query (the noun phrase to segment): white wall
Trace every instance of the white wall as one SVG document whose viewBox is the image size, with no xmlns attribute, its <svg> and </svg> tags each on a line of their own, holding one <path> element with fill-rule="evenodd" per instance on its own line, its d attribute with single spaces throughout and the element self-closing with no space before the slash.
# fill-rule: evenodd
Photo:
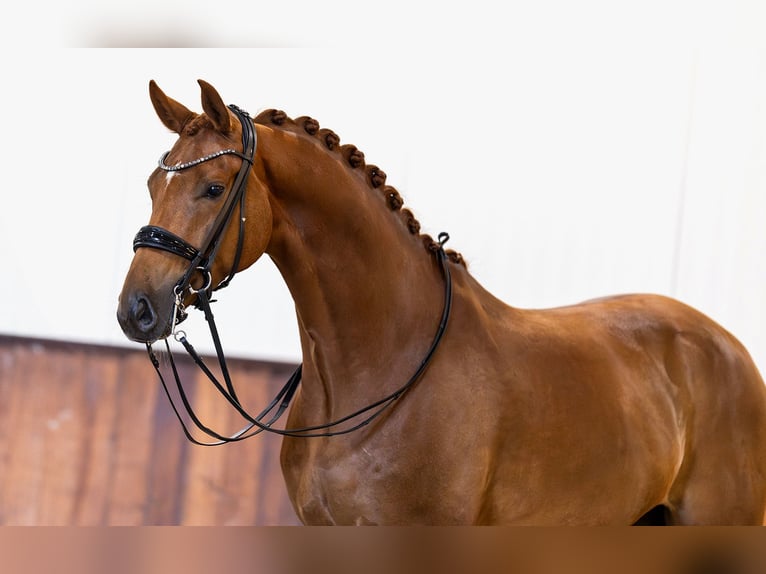
<svg viewBox="0 0 766 574">
<path fill-rule="evenodd" d="M 399 7 L 369 12 L 349 6 L 351 25 L 292 17 L 289 27 L 276 17 L 228 18 L 225 36 L 211 14 L 203 43 L 279 43 L 314 47 L 296 50 L 72 50 L 53 45 L 142 42 L 185 36 L 177 29 L 148 24 L 143 35 L 131 36 L 120 22 L 134 22 L 143 5 L 110 15 L 93 8 L 49 34 L 52 44 L 4 63 L 4 185 L 0 224 L 0 332 L 128 345 L 114 319 L 117 295 L 132 255 L 131 238 L 148 219 L 149 200 L 144 181 L 173 139 L 156 119 L 146 92 L 149 78 L 192 109 L 199 109 L 198 77 L 214 83 L 225 99 L 252 112 L 275 106 L 294 116 L 309 114 L 364 151 L 368 160 L 384 169 L 428 232 L 450 231 L 451 246 L 464 254 L 477 278 L 512 306 L 549 307 L 613 293 L 647 291 L 675 296 L 703 310 L 741 338 L 766 373 L 766 230 L 766 63 L 765 10 L 754 2 L 516 2 L 499 12 L 495 2 L 431 13 Z M 226 349 L 233 355 L 297 361 L 299 353 L 292 300 L 271 263 L 265 259 L 222 292 L 215 310 Z M 186 329 L 197 348 L 209 349 L 202 320 Z M 13 30 L 6 29 L 6 42 L 14 42 Z M 294 6 L 281 4 L 285 18 Z"/>
</svg>

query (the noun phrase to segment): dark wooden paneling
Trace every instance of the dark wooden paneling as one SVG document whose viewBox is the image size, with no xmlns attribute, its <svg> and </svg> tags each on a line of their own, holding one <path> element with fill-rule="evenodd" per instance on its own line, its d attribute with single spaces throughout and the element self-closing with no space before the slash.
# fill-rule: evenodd
<svg viewBox="0 0 766 574">
<path fill-rule="evenodd" d="M 0 525 L 252 525 L 297 524 L 297 519 L 289 502 L 279 466 L 280 437 L 264 434 L 242 442 L 218 447 L 195 447 L 185 439 L 145 352 L 117 348 L 0 336 Z M 229 365 L 242 402 L 256 412 L 266 405 L 294 369 L 290 365 L 234 360 Z M 244 425 L 233 410 L 214 396 L 202 374 L 186 359 L 179 359 L 179 368 L 201 419 L 220 432 L 232 433 Z"/>
</svg>

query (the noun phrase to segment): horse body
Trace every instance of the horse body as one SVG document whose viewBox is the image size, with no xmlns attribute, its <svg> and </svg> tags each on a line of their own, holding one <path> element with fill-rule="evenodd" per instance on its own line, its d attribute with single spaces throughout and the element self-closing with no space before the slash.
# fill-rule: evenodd
<svg viewBox="0 0 766 574">
<path fill-rule="evenodd" d="M 309 524 L 631 524 L 660 505 L 668 522 L 681 524 L 762 523 L 766 504 L 766 389 L 748 354 L 732 336 L 701 313 L 669 298 L 641 295 L 615 297 L 548 311 L 510 308 L 485 290 L 452 252 L 452 311 L 446 333 L 424 375 L 381 416 L 352 434 L 318 438 L 284 437 L 281 461 L 289 495 L 301 520 Z M 412 375 L 430 346 L 442 312 L 444 279 L 433 252 L 434 241 L 419 234 L 419 226 L 376 166 L 366 166 L 360 153 L 309 118 L 291 119 L 269 110 L 256 118 L 258 145 L 248 190 L 246 235 L 250 238 L 240 270 L 267 253 L 281 272 L 295 302 L 303 356 L 303 380 L 287 419 L 289 429 L 311 426 L 340 418 L 396 390 Z M 183 272 L 183 262 L 171 254 L 139 250 L 127 276 L 117 315 L 130 338 L 149 341 L 169 334 L 174 282 Z M 202 82 L 204 116 L 197 116 L 152 86 L 152 101 L 163 123 L 181 136 L 168 157 L 183 161 L 208 154 L 240 135 L 214 88 Z M 194 168 L 194 177 L 152 177 L 153 221 L 195 242 L 211 209 L 191 192 L 203 182 L 231 180 L 236 158 L 225 157 Z M 237 233 L 229 229 L 214 276 L 230 265 Z M 161 208 L 173 192 L 184 209 Z M 193 212 L 193 218 L 170 214 Z"/>
<path fill-rule="evenodd" d="M 764 518 L 764 389 L 745 352 L 713 322 L 677 302 L 654 296 L 624 296 L 561 309 L 526 311 L 508 308 L 484 292 L 467 274 L 458 273 L 452 328 L 466 337 L 446 340 L 440 356 L 420 383 L 375 432 L 314 441 L 286 438 L 283 449 L 283 468 L 300 517 L 307 523 L 454 524 L 632 524 L 658 504 L 667 508 L 669 522 L 697 524 L 760 524 Z M 312 410 L 316 401 L 297 401 L 289 425 L 306 422 L 299 413 Z M 387 380 L 387 373 L 375 374 L 371 382 Z"/>
</svg>

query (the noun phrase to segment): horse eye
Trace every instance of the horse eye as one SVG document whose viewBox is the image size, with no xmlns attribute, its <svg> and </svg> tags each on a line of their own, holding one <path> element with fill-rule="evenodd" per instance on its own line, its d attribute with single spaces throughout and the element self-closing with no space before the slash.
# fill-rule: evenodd
<svg viewBox="0 0 766 574">
<path fill-rule="evenodd" d="M 211 198 L 216 198 L 223 194 L 226 188 L 222 185 L 217 184 L 213 184 L 208 187 L 205 193 L 205 196 Z"/>
</svg>

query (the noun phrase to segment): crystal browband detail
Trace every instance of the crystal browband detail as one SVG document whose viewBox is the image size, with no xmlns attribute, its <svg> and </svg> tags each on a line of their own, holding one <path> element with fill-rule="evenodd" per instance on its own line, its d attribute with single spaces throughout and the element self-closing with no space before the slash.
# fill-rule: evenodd
<svg viewBox="0 0 766 574">
<path fill-rule="evenodd" d="M 171 172 L 178 171 L 190 168 L 205 162 L 227 154 L 233 154 L 244 159 L 243 154 L 231 148 L 218 151 L 203 157 L 186 162 L 174 165 L 166 165 L 165 160 L 170 153 L 169 151 L 164 153 L 159 160 L 158 164 L 160 169 Z"/>
</svg>

